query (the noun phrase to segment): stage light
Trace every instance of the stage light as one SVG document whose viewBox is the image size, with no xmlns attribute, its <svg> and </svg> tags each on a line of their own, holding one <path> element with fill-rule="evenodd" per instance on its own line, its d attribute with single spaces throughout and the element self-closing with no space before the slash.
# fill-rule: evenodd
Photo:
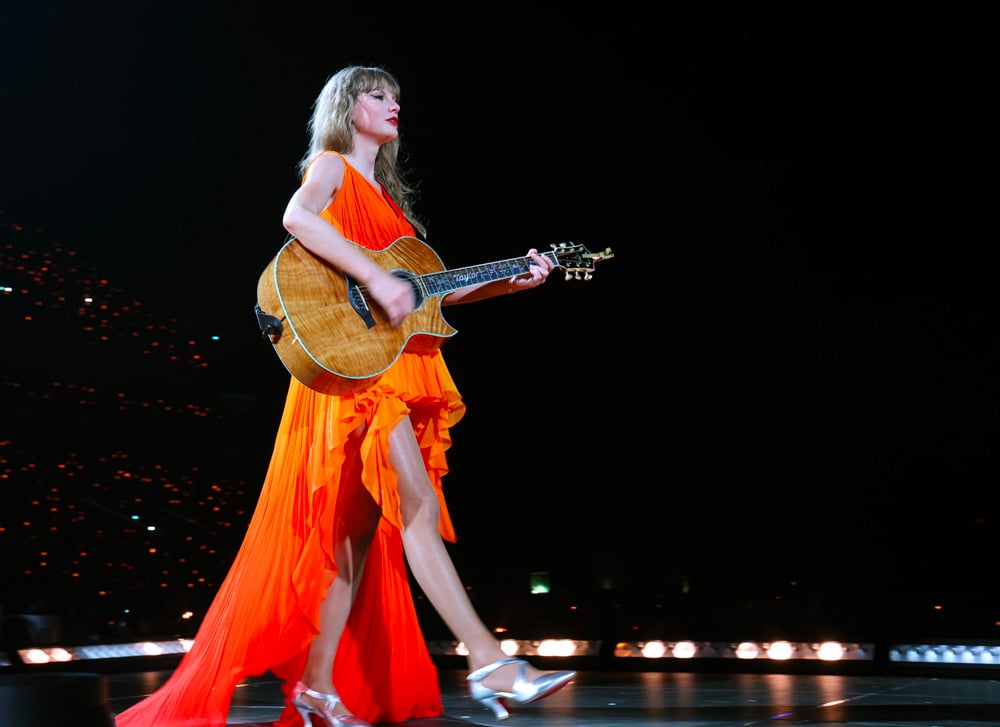
<svg viewBox="0 0 1000 727">
<path fill-rule="evenodd" d="M 825 661 L 838 661 L 842 659 L 845 651 L 843 645 L 838 642 L 824 642 L 814 648 L 818 658 Z"/>
<path fill-rule="evenodd" d="M 661 658 L 667 653 L 667 649 L 665 643 L 661 641 L 650 641 L 641 647 L 640 652 L 642 656 L 650 659 Z"/>
<path fill-rule="evenodd" d="M 969 667 L 983 667 L 996 668 L 1000 663 L 1000 644 L 981 644 L 936 643 L 938 644 L 904 644 L 892 645 L 889 652 L 889 661 L 901 664 L 933 665 L 948 667 L 956 666 Z"/>
<path fill-rule="evenodd" d="M 566 639 L 547 639 L 538 644 L 537 653 L 540 656 L 567 657 L 574 655 L 575 649 L 575 644 L 572 640 Z"/>
<path fill-rule="evenodd" d="M 766 652 L 768 657 L 774 660 L 787 660 L 793 656 L 795 649 L 788 641 L 781 641 L 776 641 L 766 648 Z"/>
<path fill-rule="evenodd" d="M 695 644 L 690 641 L 681 641 L 674 645 L 671 652 L 674 657 L 680 659 L 688 659 L 692 658 L 696 655 L 698 650 Z"/>
</svg>

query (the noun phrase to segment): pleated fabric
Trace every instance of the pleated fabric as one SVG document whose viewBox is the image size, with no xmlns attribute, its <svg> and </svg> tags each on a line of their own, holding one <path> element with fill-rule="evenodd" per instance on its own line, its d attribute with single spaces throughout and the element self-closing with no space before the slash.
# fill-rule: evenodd
<svg viewBox="0 0 1000 727">
<path fill-rule="evenodd" d="M 292 378 L 259 499 L 244 539 L 230 569 L 200 625 L 191 649 L 161 688 L 115 717 L 117 727 L 224 727 L 235 687 L 245 678 L 270 672 L 279 678 L 287 696 L 302 674 L 311 640 L 318 633 L 320 605 L 336 573 L 332 533 L 334 507 L 339 487 L 346 482 L 365 487 L 382 509 L 382 517 L 366 561 L 364 576 L 335 659 L 333 680 L 347 708 L 373 725 L 441 715 L 439 679 L 418 622 L 403 553 L 397 477 L 388 462 L 388 437 L 397 423 L 409 416 L 441 507 L 440 530 L 445 540 L 456 540 L 441 482 L 448 469 L 445 453 L 451 445 L 450 428 L 462 418 L 466 408 L 440 353 L 422 354 L 403 352 L 390 369 L 365 388 L 346 396 L 329 396 L 313 391 Z M 345 183 L 325 215 L 353 241 L 380 250 L 413 230 L 397 207 L 348 165 Z M 276 726 L 301 727 L 302 720 L 288 702 Z"/>
</svg>

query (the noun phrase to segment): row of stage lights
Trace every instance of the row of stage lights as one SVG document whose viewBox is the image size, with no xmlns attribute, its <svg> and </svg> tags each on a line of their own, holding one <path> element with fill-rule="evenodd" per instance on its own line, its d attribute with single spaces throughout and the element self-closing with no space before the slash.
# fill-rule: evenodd
<svg viewBox="0 0 1000 727">
<path fill-rule="evenodd" d="M 631 642 L 624 641 L 614 644 L 613 657 L 615 661 L 635 663 L 640 659 L 653 662 L 672 659 L 682 661 L 730 659 L 763 662 L 870 662 L 875 660 L 876 650 L 874 644 L 831 641 L 818 642 L 766 641 L 745 641 L 737 643 L 650 640 Z M 194 642 L 190 638 L 170 640 L 98 645 L 38 647 L 18 649 L 11 655 L 0 654 L 0 667 L 33 666 L 70 662 L 178 655 L 187 652 Z M 971 667 L 1000 667 L 1000 644 L 983 644 L 936 643 L 932 644 L 893 644 L 888 647 L 888 661 L 901 664 L 948 665 Z M 602 641 L 563 639 L 546 639 L 534 641 L 507 639 L 500 643 L 507 656 L 525 656 L 549 658 L 600 657 L 603 647 Z M 468 652 L 463 643 L 451 641 L 432 641 L 427 643 L 430 654 L 440 656 L 466 656 Z"/>
</svg>

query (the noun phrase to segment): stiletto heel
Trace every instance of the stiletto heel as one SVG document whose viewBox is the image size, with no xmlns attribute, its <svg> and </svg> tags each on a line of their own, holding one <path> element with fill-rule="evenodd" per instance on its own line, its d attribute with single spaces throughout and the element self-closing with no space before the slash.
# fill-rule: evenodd
<svg viewBox="0 0 1000 727">
<path fill-rule="evenodd" d="M 311 727 L 312 723 L 310 715 L 314 714 L 323 720 L 325 727 L 372 727 L 369 723 L 362 719 L 351 715 L 334 715 L 333 710 L 338 703 L 342 703 L 337 692 L 330 694 L 318 692 L 308 688 L 304 683 L 298 681 L 292 691 L 291 702 L 302 718 L 304 727 Z M 321 705 L 317 707 L 302 699 L 303 694 L 320 701 Z"/>
<path fill-rule="evenodd" d="M 525 680 L 527 662 L 518 658 L 505 658 L 469 673 L 468 679 L 471 697 L 493 711 L 496 718 L 502 720 L 510 716 L 503 700 L 508 699 L 519 704 L 526 704 L 548 696 L 564 686 L 576 676 L 576 671 L 545 672 L 532 681 Z M 497 690 L 486 686 L 482 683 L 484 679 L 497 670 L 511 664 L 519 664 L 518 671 L 511 691 Z"/>
</svg>

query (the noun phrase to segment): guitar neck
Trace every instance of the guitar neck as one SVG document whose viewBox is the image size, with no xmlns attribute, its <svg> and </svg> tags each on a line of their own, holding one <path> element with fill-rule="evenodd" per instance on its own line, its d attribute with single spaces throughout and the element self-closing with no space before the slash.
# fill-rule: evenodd
<svg viewBox="0 0 1000 727">
<path fill-rule="evenodd" d="M 426 296 L 443 295 L 467 286 L 492 282 L 516 276 L 528 272 L 532 261 L 530 257 L 524 256 L 495 262 L 451 269 L 416 276 L 415 281 L 423 289 Z M 555 251 L 547 253 L 538 253 L 543 257 L 550 259 L 556 267 L 561 266 L 558 256 Z"/>
</svg>

